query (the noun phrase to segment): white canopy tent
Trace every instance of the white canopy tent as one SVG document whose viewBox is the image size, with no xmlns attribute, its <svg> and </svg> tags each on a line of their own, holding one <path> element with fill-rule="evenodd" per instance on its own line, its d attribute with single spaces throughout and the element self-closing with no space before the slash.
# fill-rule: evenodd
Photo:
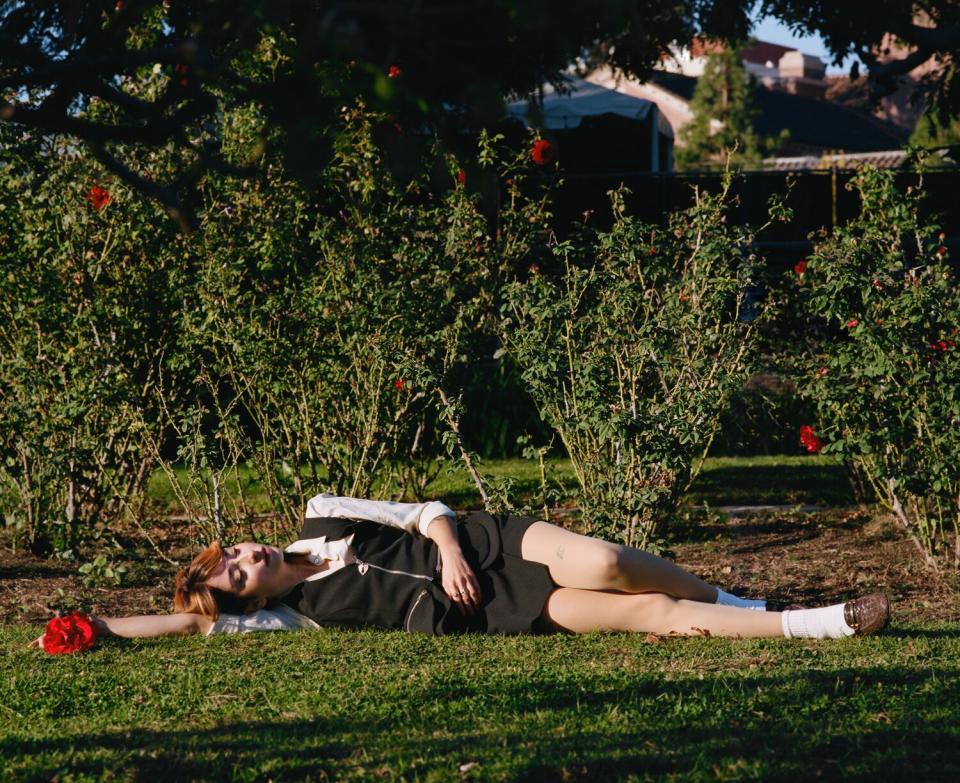
<svg viewBox="0 0 960 783">
<path fill-rule="evenodd" d="M 660 150 L 660 135 L 673 140 L 673 132 L 669 123 L 663 118 L 654 102 L 630 96 L 578 78 L 569 78 L 566 83 L 570 92 L 558 93 L 550 84 L 544 85 L 542 103 L 538 111 L 544 127 L 550 130 L 571 130 L 579 127 L 584 117 L 594 117 L 609 114 L 615 114 L 629 119 L 647 123 L 656 132 L 651 132 L 650 152 L 651 172 L 659 172 Z M 530 104 L 529 100 L 519 100 L 507 104 L 507 115 L 529 126 Z"/>
</svg>

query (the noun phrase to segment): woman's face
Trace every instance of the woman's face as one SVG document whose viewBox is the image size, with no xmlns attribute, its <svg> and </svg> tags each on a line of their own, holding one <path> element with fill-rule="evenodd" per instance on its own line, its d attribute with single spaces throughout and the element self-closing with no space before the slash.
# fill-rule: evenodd
<svg viewBox="0 0 960 783">
<path fill-rule="evenodd" d="M 281 596 L 291 588 L 289 569 L 284 560 L 282 551 L 275 547 L 246 542 L 223 547 L 223 558 L 220 564 L 207 580 L 207 584 L 211 587 L 235 594 L 240 597 L 254 599 L 268 599 Z"/>
</svg>

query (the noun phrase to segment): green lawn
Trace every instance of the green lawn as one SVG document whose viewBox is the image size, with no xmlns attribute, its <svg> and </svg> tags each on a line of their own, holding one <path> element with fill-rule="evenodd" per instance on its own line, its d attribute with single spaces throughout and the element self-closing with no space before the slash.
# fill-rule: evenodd
<svg viewBox="0 0 960 783">
<path fill-rule="evenodd" d="M 951 626 L 897 626 L 888 637 L 835 641 L 730 641 L 709 639 L 646 641 L 641 634 L 502 638 L 475 636 L 436 638 L 401 633 L 332 631 L 130 642 L 108 640 L 89 654 L 59 658 L 23 648 L 31 634 L 23 627 L 0 629 L 4 673 L 0 681 L 0 780 L 330 780 L 353 779 L 467 780 L 740 779 L 797 780 L 812 778 L 946 780 L 960 777 L 960 628 Z"/>
<path fill-rule="evenodd" d="M 709 458 L 685 502 L 692 505 L 793 504 L 801 503 L 833 505 L 852 503 L 852 498 L 844 469 L 837 459 L 829 456 L 772 456 L 766 457 Z M 477 508 L 482 504 L 466 470 L 458 469 L 451 472 L 443 471 L 427 490 L 428 496 L 440 498 L 457 508 Z M 540 468 L 535 462 L 521 459 L 486 460 L 483 468 L 494 477 L 515 479 L 515 493 L 524 500 L 539 494 Z M 166 476 L 157 471 L 151 479 L 149 493 L 157 510 L 172 513 L 179 512 L 174 492 Z M 259 483 L 245 469 L 241 475 L 253 512 L 270 511 L 270 503 Z M 549 474 L 573 493 L 576 483 L 570 464 L 565 458 L 551 458 L 548 463 Z M 236 482 L 227 484 L 227 493 L 235 492 Z"/>
</svg>

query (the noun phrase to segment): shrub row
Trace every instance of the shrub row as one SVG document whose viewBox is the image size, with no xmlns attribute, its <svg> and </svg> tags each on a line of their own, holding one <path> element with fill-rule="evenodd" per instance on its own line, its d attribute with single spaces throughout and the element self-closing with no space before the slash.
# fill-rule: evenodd
<svg viewBox="0 0 960 783">
<path fill-rule="evenodd" d="M 956 364 L 957 286 L 931 227 L 916 220 L 917 194 L 899 195 L 881 174 L 866 174 L 858 183 L 868 207 L 859 221 L 818 239 L 816 253 L 796 268 L 794 286 L 759 310 L 747 300 L 762 270 L 751 228 L 727 224 L 728 193 L 698 194 L 695 205 L 659 227 L 641 224 L 627 213 L 622 192 L 611 192 L 610 221 L 595 228 L 591 214 L 559 241 L 551 231 L 551 183 L 541 175 L 553 165 L 542 141 L 518 152 L 481 133 L 469 177 L 456 159 L 434 146 L 412 179 L 394 178 L 375 138 L 389 122 L 360 106 L 344 111 L 334 160 L 320 182 L 299 183 L 257 146 L 270 127 L 252 111 L 231 117 L 217 140 L 241 162 L 260 149 L 257 176 L 240 180 L 210 172 L 200 181 L 197 230 L 180 235 L 157 207 L 111 179 L 67 140 L 5 131 L 6 165 L 0 168 L 0 507 L 22 541 L 38 551 L 68 551 L 125 515 L 142 518 L 145 482 L 157 467 L 167 472 L 186 513 L 219 538 L 252 516 L 244 489 L 253 478 L 267 490 L 281 528 L 295 530 L 307 496 L 324 489 L 347 494 L 422 496 L 441 459 L 465 461 L 488 508 L 509 506 L 509 486 L 490 481 L 463 436 L 474 413 L 463 392 L 492 362 L 511 363 L 534 407 L 574 463 L 587 527 L 612 539 L 652 547 L 700 467 L 734 398 L 758 366 L 758 333 L 767 321 L 808 325 L 785 359 L 820 418 L 804 438 L 807 446 L 843 454 L 934 557 L 955 551 L 958 513 Z M 168 152 L 129 152 L 138 166 L 162 174 Z M 788 211 L 774 201 L 771 220 L 789 219 Z"/>
</svg>

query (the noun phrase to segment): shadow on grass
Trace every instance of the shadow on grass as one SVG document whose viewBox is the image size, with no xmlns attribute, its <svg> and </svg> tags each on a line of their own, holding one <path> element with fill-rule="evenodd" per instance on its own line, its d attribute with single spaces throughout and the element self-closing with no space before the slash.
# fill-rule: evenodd
<svg viewBox="0 0 960 783">
<path fill-rule="evenodd" d="M 842 465 L 825 465 L 812 463 L 808 465 L 740 465 L 703 470 L 691 490 L 691 500 L 699 505 L 705 501 L 712 505 L 772 503 L 810 503 L 832 505 L 844 505 L 852 503 L 853 499 L 845 470 Z"/>
<path fill-rule="evenodd" d="M 635 776 L 757 777 L 784 781 L 810 775 L 864 779 L 955 779 L 960 772 L 960 749 L 955 722 L 944 717 L 958 713 L 960 670 L 871 669 L 860 670 L 798 671 L 788 675 L 743 677 L 735 673 L 671 681 L 647 674 L 616 687 L 600 676 L 565 682 L 553 679 L 500 682 L 492 693 L 487 683 L 443 682 L 406 695 L 401 709 L 366 714 L 367 703 L 329 717 L 228 723 L 207 728 L 136 729 L 44 738 L 10 737 L 0 742 L 0 757 L 17 779 L 49 779 L 65 771 L 74 775 L 142 780 L 297 779 L 325 780 L 346 777 L 411 777 L 458 778 L 461 763 L 478 762 L 472 776 L 528 781 L 583 779 L 604 780 Z M 435 715 L 440 704 L 445 711 L 432 726 L 422 716 Z M 477 703 L 487 704 L 481 715 L 474 712 Z"/>
</svg>

